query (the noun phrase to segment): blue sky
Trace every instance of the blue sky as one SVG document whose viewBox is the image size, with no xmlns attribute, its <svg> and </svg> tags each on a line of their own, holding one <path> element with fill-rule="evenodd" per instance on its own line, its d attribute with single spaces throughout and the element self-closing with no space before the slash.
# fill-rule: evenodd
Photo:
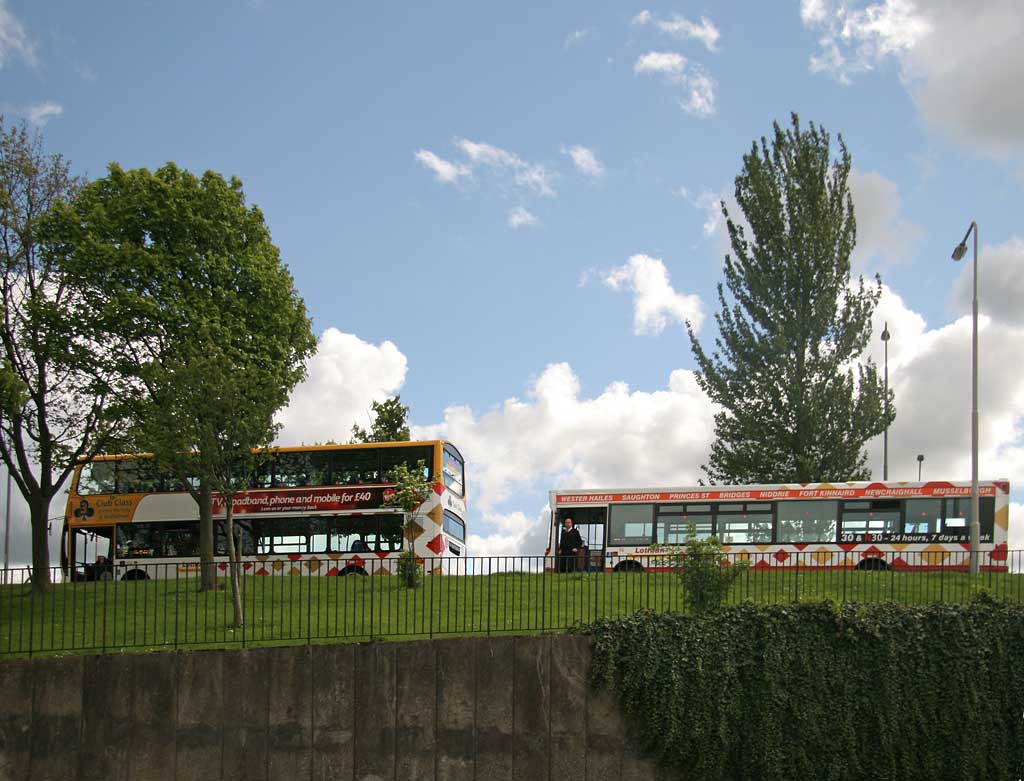
<svg viewBox="0 0 1024 781">
<path fill-rule="evenodd" d="M 154 168 L 169 160 L 198 172 L 210 168 L 242 179 L 250 202 L 260 205 L 324 342 L 307 381 L 283 416 L 282 443 L 343 437 L 374 400 L 399 391 L 422 435 L 450 435 L 469 457 L 475 552 L 537 552 L 537 529 L 549 487 L 693 483 L 710 441 L 710 408 L 692 382 L 693 361 L 680 319 L 704 314 L 703 338 L 713 338 L 714 293 L 727 245 L 715 203 L 730 194 L 744 151 L 792 111 L 843 135 L 852 154 L 860 240 L 856 271 L 882 275 L 888 291 L 878 316 L 891 322 L 890 364 L 899 412 L 890 443 L 891 477 L 916 478 L 916 453 L 925 451 L 928 477 L 969 478 L 969 333 L 962 266 L 948 257 L 973 217 L 982 229 L 983 475 L 1024 479 L 1024 452 L 1019 443 L 1024 384 L 1004 369 L 1020 356 L 1024 322 L 1017 310 L 1023 254 L 1024 110 L 1014 91 L 1024 76 L 1024 11 L 1015 0 L 883 2 L 674 3 L 366 4 L 256 2 L 80 3 L 0 0 L 0 111 L 38 124 L 49 150 L 65 153 L 78 173 L 97 178 L 109 162 Z M 870 449 L 881 475 L 879 446 Z"/>
</svg>

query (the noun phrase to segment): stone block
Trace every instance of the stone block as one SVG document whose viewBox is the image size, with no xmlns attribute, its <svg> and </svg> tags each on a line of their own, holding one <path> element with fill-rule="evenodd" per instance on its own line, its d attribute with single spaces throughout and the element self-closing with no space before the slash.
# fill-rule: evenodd
<svg viewBox="0 0 1024 781">
<path fill-rule="evenodd" d="M 134 781 L 159 781 L 175 778 L 177 687 L 176 653 L 145 653 L 132 655 L 132 717 L 130 745 L 128 758 L 129 776 Z"/>
<path fill-rule="evenodd" d="M 358 716 L 354 723 L 354 779 L 390 779 L 395 777 L 396 743 L 396 644 L 368 643 L 357 647 L 355 651 L 355 712 Z"/>
<path fill-rule="evenodd" d="M 222 762 L 223 725 L 225 720 L 223 710 L 223 661 L 227 653 L 220 651 L 178 652 L 177 658 L 176 778 L 180 781 L 205 781 L 214 773 L 219 775 Z"/>
<path fill-rule="evenodd" d="M 514 638 L 481 638 L 473 640 L 476 684 L 476 724 L 474 738 L 475 768 L 477 777 L 491 781 L 511 781 L 514 777 L 514 643 Z"/>
<path fill-rule="evenodd" d="M 397 743 L 396 778 L 435 778 L 435 753 L 439 724 L 438 662 L 434 649 L 441 653 L 438 641 L 396 643 L 396 739 Z"/>
<path fill-rule="evenodd" d="M 550 723 L 550 642 L 548 637 L 515 637 L 514 642 L 514 731 L 513 751 L 514 771 L 517 778 L 541 779 L 549 777 L 550 761 L 549 727 Z"/>
<path fill-rule="evenodd" d="M 476 686 L 475 653 L 477 641 L 470 639 L 452 639 L 437 642 L 437 680 L 438 776 L 447 779 L 472 779 L 474 774 L 474 760 L 476 717 Z"/>
<path fill-rule="evenodd" d="M 278 648 L 256 648 L 226 652 L 222 662 L 224 723 L 222 753 L 222 779 L 267 779 L 268 761 L 269 679 Z"/>
<path fill-rule="evenodd" d="M 78 772 L 78 781 L 129 781 L 129 752 L 131 748 L 132 713 L 133 656 L 124 653 L 84 657 L 83 685 L 82 740 Z"/>
<path fill-rule="evenodd" d="M 31 778 L 74 778 L 77 774 L 82 711 L 83 657 L 37 659 L 33 661 L 32 729 L 31 750 Z"/>
<path fill-rule="evenodd" d="M 270 690 L 268 724 L 269 775 L 270 779 L 285 778 L 308 778 L 311 772 L 312 726 L 312 674 L 311 653 L 309 645 L 276 649 L 269 682 Z"/>
<path fill-rule="evenodd" d="M 347 644 L 312 646 L 311 653 L 314 685 L 313 692 L 312 778 L 316 781 L 348 781 L 353 778 L 354 662 L 355 646 Z"/>
<path fill-rule="evenodd" d="M 0 778 L 18 781 L 29 778 L 33 706 L 33 663 L 29 660 L 13 660 L 0 663 L 0 691 L 4 692 L 0 700 Z"/>
</svg>

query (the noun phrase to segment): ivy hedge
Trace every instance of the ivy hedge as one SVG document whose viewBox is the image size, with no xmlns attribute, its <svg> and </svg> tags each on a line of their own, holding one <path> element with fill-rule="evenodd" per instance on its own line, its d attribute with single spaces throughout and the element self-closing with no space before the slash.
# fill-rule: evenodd
<svg viewBox="0 0 1024 781">
<path fill-rule="evenodd" d="M 592 637 L 591 684 L 598 688 L 617 688 L 632 733 L 645 751 L 690 779 L 995 779 L 1024 777 L 1024 608 L 981 596 L 969 604 L 916 606 L 809 603 L 764 607 L 745 604 L 697 615 L 640 613 L 625 619 L 599 620 L 582 629 Z"/>
</svg>

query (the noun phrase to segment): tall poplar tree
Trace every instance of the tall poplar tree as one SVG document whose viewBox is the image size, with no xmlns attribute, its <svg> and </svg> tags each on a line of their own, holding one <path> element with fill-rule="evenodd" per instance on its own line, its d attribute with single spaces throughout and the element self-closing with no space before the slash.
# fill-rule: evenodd
<svg viewBox="0 0 1024 781">
<path fill-rule="evenodd" d="M 746 484 L 870 479 L 864 443 L 881 433 L 895 415 L 891 400 L 886 408 L 882 379 L 871 359 L 862 357 L 871 336 L 871 317 L 881 293 L 881 282 L 852 281 L 850 258 L 856 242 L 856 222 L 848 182 L 852 159 L 840 135 L 838 156 L 832 157 L 829 133 L 812 123 L 804 129 L 794 113 L 790 128 L 774 123 L 774 138 L 754 142 L 735 181 L 735 198 L 750 230 L 732 217 L 723 201 L 722 206 L 733 251 L 724 258 L 725 286 L 718 284 L 720 311 L 715 315 L 719 333 L 710 356 L 687 326 L 698 369 L 697 382 L 721 409 L 715 416 L 716 439 L 704 470 L 712 482 Z"/>
</svg>

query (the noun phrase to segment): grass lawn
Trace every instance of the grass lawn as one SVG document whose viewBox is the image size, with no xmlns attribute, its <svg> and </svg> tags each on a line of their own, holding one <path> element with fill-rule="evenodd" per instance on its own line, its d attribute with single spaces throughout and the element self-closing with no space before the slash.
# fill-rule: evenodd
<svg viewBox="0 0 1024 781">
<path fill-rule="evenodd" d="M 200 593 L 197 578 L 61 584 L 44 596 L 32 597 L 28 584 L 0 587 L 0 656 L 52 653 L 269 645 L 313 642 L 510 633 L 521 634 L 559 630 L 600 617 L 627 615 L 645 607 L 657 611 L 686 611 L 686 599 L 677 577 L 667 573 L 621 573 L 553 574 L 505 573 L 476 576 L 428 576 L 418 589 L 406 589 L 393 577 L 327 577 L 249 576 L 242 581 L 246 626 L 233 629 L 230 590 L 225 578 L 218 592 Z M 984 573 L 974 578 L 962 572 L 817 570 L 746 571 L 734 585 L 729 600 L 764 604 L 806 600 L 919 603 L 964 601 L 981 589 L 1014 602 L 1024 602 L 1024 574 Z"/>
</svg>

